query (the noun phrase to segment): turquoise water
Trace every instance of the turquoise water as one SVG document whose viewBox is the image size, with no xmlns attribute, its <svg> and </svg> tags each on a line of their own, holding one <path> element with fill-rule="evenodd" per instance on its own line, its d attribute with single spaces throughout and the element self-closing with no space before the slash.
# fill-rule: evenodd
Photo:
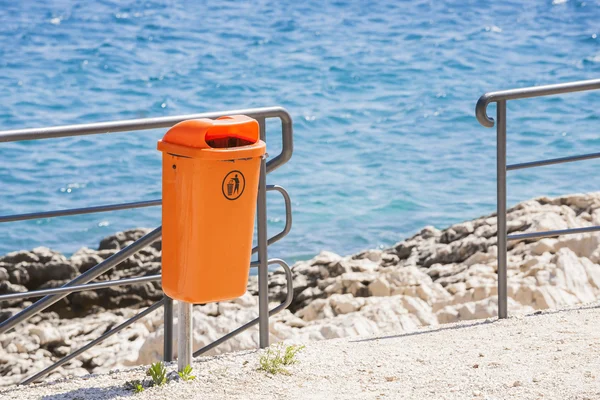
<svg viewBox="0 0 600 400">
<path fill-rule="evenodd" d="M 495 210 L 495 131 L 481 127 L 474 118 L 475 101 L 486 91 L 600 77 L 600 2 L 596 1 L 446 1 L 302 1 L 257 1 L 254 5 L 211 0 L 204 2 L 103 1 L 91 2 L 0 0 L 0 130 L 276 105 L 286 106 L 294 118 L 296 147 L 292 161 L 268 178 L 289 189 L 294 201 L 294 231 L 270 252 L 290 260 L 309 257 L 324 248 L 343 254 L 393 243 L 427 225 L 443 226 Z M 164 131 L 155 131 L 0 144 L 0 215 L 160 198 L 160 155 L 154 147 Z M 513 162 L 600 151 L 598 92 L 508 103 L 508 159 Z M 43 245 L 69 253 L 83 246 L 95 247 L 101 238 L 116 231 L 137 226 L 153 227 L 160 224 L 160 207 L 0 225 L 0 253 Z M 596 176 L 600 161 L 587 162 L 509 173 L 509 203 L 540 195 L 552 195 L 600 189 Z M 283 226 L 281 204 L 276 194 L 270 194 L 269 230 L 272 235 Z M 275 123 L 268 139 L 270 154 L 277 154 L 279 132 Z"/>
</svg>

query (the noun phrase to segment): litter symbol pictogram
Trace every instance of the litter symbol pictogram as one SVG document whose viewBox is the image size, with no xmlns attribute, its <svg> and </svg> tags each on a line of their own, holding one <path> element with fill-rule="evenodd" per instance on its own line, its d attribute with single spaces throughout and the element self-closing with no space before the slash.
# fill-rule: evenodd
<svg viewBox="0 0 600 400">
<path fill-rule="evenodd" d="M 243 193 L 245 188 L 245 177 L 239 170 L 235 170 L 228 173 L 225 177 L 222 184 L 222 191 L 224 196 L 229 200 L 235 200 L 239 198 Z"/>
</svg>

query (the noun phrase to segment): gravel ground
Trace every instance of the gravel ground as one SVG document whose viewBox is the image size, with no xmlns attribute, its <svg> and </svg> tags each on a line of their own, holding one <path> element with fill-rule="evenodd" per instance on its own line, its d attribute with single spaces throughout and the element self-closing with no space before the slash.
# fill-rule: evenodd
<svg viewBox="0 0 600 400">
<path fill-rule="evenodd" d="M 0 391 L 0 399 L 86 400 L 91 399 L 249 399 L 253 398 L 296 399 L 386 399 L 600 399 L 600 304 L 500 320 L 473 321 L 439 326 L 410 333 L 383 337 L 339 339 L 310 343 L 298 356 L 298 363 L 288 368 L 290 375 L 269 375 L 256 369 L 261 351 L 247 351 L 200 359 L 193 364 L 197 380 L 190 382 L 173 382 L 164 387 L 146 389 L 142 394 L 133 394 L 122 387 L 127 380 L 144 378 L 144 367 L 110 373 Z M 169 370 L 177 368 L 171 363 Z"/>
</svg>

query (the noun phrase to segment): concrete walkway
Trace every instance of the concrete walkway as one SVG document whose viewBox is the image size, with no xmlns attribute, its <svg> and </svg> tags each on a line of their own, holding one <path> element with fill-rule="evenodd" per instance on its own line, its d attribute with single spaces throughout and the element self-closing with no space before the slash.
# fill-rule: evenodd
<svg viewBox="0 0 600 400">
<path fill-rule="evenodd" d="M 190 382 L 173 382 L 163 387 L 146 389 L 142 394 L 134 394 L 122 387 L 130 379 L 144 379 L 144 367 L 103 375 L 60 381 L 53 384 L 43 384 L 0 391 L 0 399 L 70 399 L 203 399 L 502 399 L 600 399 L 600 305 L 593 305 L 575 309 L 548 312 L 503 320 L 474 321 L 424 329 L 411 333 L 385 337 L 340 339 L 310 343 L 298 356 L 298 364 L 288 367 L 290 375 L 269 375 L 257 370 L 260 351 L 242 352 L 197 360 L 193 365 L 197 380 Z"/>
</svg>

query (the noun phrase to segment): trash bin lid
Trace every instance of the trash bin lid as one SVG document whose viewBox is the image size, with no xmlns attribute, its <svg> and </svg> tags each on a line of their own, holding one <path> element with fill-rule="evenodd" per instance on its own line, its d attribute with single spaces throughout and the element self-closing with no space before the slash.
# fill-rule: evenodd
<svg viewBox="0 0 600 400">
<path fill-rule="evenodd" d="M 264 155 L 266 148 L 265 142 L 259 140 L 259 125 L 256 120 L 244 115 L 224 116 L 215 120 L 207 119 L 187 120 L 173 126 L 158 143 L 158 150 L 172 154 L 196 158 L 220 159 L 254 157 Z"/>
</svg>

